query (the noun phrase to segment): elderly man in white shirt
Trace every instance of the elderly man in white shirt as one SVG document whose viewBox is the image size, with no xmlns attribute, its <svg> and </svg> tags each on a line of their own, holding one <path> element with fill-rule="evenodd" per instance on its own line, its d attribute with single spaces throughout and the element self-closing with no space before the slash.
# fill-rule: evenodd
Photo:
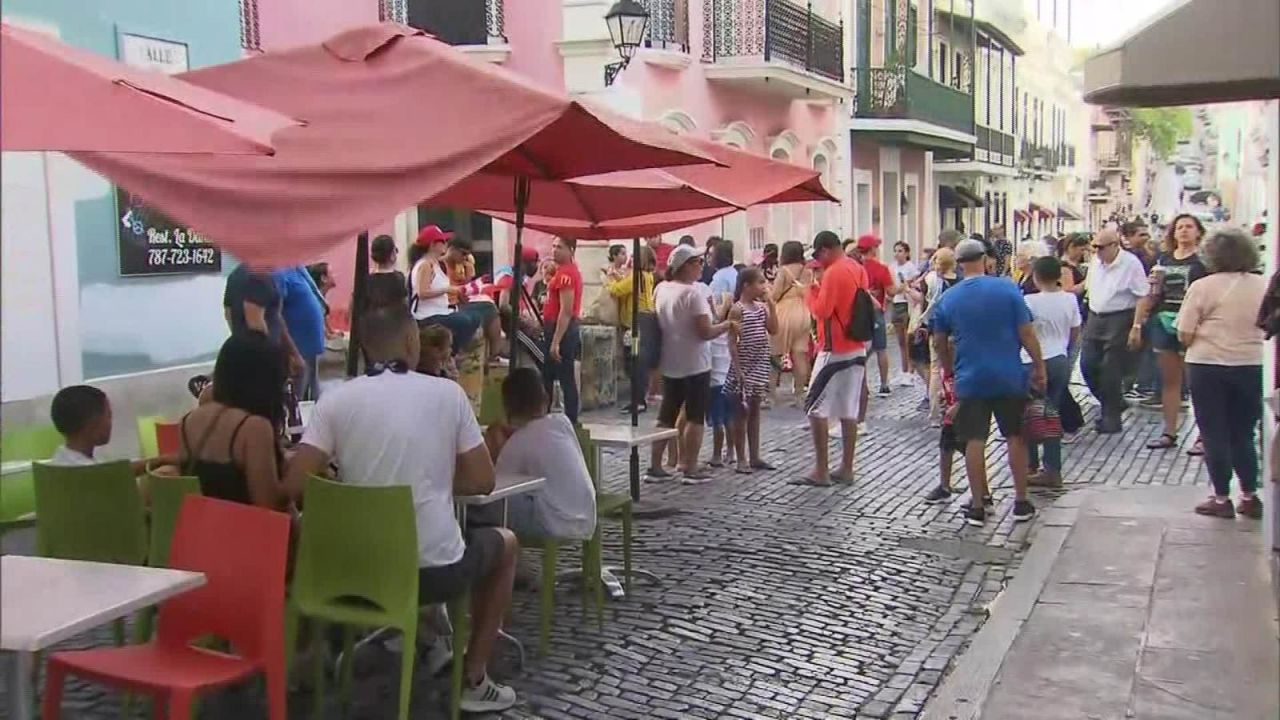
<svg viewBox="0 0 1280 720">
<path fill-rule="evenodd" d="M 1083 332 L 1082 373 L 1092 393 L 1101 403 L 1101 413 L 1095 429 L 1101 434 L 1121 433 L 1125 403 L 1122 393 L 1123 378 L 1129 373 L 1134 356 L 1127 344 L 1128 334 L 1135 321 L 1135 309 L 1139 300 L 1149 293 L 1149 284 L 1141 261 L 1134 255 L 1123 250 L 1119 233 L 1109 229 L 1098 232 L 1093 241 L 1094 256 L 1086 280 L 1086 290 L 1090 313 Z"/>
</svg>

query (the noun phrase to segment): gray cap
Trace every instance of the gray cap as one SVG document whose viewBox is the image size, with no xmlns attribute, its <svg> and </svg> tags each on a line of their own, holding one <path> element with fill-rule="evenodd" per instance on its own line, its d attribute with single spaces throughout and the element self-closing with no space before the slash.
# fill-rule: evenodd
<svg viewBox="0 0 1280 720">
<path fill-rule="evenodd" d="M 983 258 L 986 254 L 986 247 L 982 242 L 975 239 L 965 239 L 957 244 L 955 248 L 955 253 L 956 261 L 961 263 L 968 262 L 972 262 Z"/>
<path fill-rule="evenodd" d="M 687 262 L 694 258 L 702 256 L 704 251 L 701 249 L 684 245 L 679 245 L 673 250 L 668 258 L 668 268 L 674 273 Z"/>
</svg>

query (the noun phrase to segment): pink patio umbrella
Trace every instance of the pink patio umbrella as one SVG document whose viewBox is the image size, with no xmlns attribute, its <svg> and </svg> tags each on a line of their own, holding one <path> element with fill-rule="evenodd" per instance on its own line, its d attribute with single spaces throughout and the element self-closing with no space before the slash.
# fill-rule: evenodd
<svg viewBox="0 0 1280 720">
<path fill-rule="evenodd" d="M 279 131 L 299 125 L 298 121 L 271 110 L 160 73 L 132 68 L 108 58 L 70 46 L 43 34 L 0 23 L 0 149 L 7 151 L 73 151 L 198 153 L 265 155 L 273 153 L 273 136 Z"/>
<path fill-rule="evenodd" d="M 261 55 L 184 74 L 180 77 L 198 86 L 260 104 L 306 121 L 306 132 L 280 132 L 274 157 L 192 157 L 179 160 L 157 155 L 74 153 L 78 160 L 147 199 L 147 203 L 188 224 L 242 260 L 269 268 L 309 259 L 353 237 L 372 224 L 437 195 L 482 170 L 505 179 L 486 188 L 507 198 L 528 197 L 528 179 L 557 179 L 639 168 L 715 162 L 659 126 L 635 122 L 569 99 L 399 24 L 386 23 L 350 30 L 321 43 Z"/>
</svg>

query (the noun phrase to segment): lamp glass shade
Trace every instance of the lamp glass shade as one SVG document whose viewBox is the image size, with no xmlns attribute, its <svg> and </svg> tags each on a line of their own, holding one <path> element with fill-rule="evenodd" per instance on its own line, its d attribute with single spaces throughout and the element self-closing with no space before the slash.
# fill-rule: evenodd
<svg viewBox="0 0 1280 720">
<path fill-rule="evenodd" d="M 610 9 L 605 18 L 611 41 L 623 59 L 631 58 L 643 40 L 650 16 L 646 8 L 635 0 L 619 0 Z"/>
</svg>

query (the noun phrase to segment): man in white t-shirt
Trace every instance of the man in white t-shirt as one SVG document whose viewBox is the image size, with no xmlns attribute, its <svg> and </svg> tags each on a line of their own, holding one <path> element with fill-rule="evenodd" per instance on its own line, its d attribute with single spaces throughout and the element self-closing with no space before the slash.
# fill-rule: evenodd
<svg viewBox="0 0 1280 720">
<path fill-rule="evenodd" d="M 472 633 L 466 656 L 462 710 L 469 712 L 498 712 L 515 704 L 515 690 L 492 682 L 486 668 L 510 601 L 518 548 L 514 534 L 503 528 L 479 528 L 468 531 L 465 541 L 454 515 L 453 496 L 490 493 L 496 476 L 475 415 L 462 389 L 454 382 L 413 372 L 419 360 L 419 329 L 406 307 L 381 307 L 362 318 L 363 343 L 368 363 L 368 373 L 325 393 L 315 407 L 299 448 L 288 466 L 287 485 L 293 495 L 300 498 L 308 477 L 327 468 L 332 458 L 344 483 L 372 486 L 406 485 L 411 488 L 417 521 L 419 563 L 419 604 L 425 606 L 450 601 L 470 590 L 472 599 Z"/>
<path fill-rule="evenodd" d="M 1071 372 L 1068 349 L 1078 338 L 1082 321 L 1077 300 L 1074 294 L 1063 291 L 1061 287 L 1062 263 L 1055 256 L 1036 258 L 1031 269 L 1035 285 L 1039 292 L 1027 295 L 1025 301 L 1031 313 L 1034 331 L 1040 346 L 1046 372 L 1045 400 L 1054 408 L 1060 410 L 1066 400 Z M 1031 474 L 1028 478 L 1028 485 L 1044 487 L 1062 487 L 1061 439 L 1051 439 L 1043 443 L 1043 467 L 1040 463 L 1040 443 L 1028 442 Z M 1029 365 L 1033 360 L 1024 348 L 1021 353 L 1022 364 Z"/>
<path fill-rule="evenodd" d="M 673 429 L 683 409 L 686 423 L 679 440 L 680 470 L 686 483 L 703 483 L 711 478 L 698 464 L 707 410 L 710 399 L 711 354 L 708 342 L 728 332 L 730 321 L 713 323 L 711 306 L 694 285 L 702 274 L 702 250 L 682 245 L 672 251 L 667 263 L 671 280 L 658 285 L 655 294 L 655 310 L 661 332 L 661 348 L 659 368 L 663 378 L 663 400 L 657 426 Z M 657 442 L 653 448 L 648 476 L 652 480 L 669 479 L 670 475 L 662 468 L 661 457 L 666 445 Z"/>
<path fill-rule="evenodd" d="M 507 425 L 492 425 L 486 433 L 486 440 L 499 472 L 546 478 L 546 484 L 537 492 L 514 497 L 508 502 L 506 524 L 522 536 L 568 540 L 587 540 L 594 534 L 596 522 L 596 493 L 573 425 L 564 414 L 548 412 L 548 401 L 541 377 L 535 368 L 513 368 L 501 386 Z"/>
</svg>

